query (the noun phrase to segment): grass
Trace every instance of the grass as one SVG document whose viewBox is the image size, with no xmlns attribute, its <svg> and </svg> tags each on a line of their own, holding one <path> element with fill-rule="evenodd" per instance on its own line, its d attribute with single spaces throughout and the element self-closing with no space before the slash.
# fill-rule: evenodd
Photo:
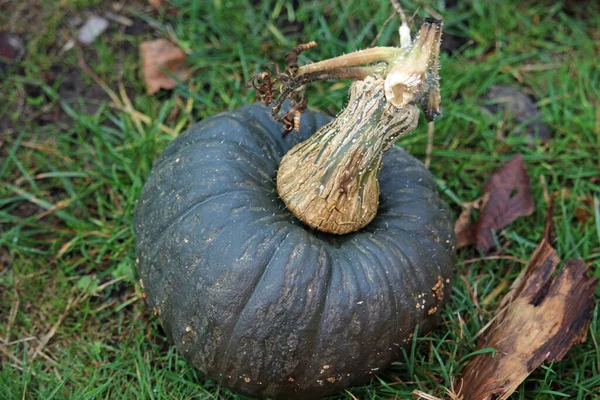
<svg viewBox="0 0 600 400">
<path fill-rule="evenodd" d="M 156 14 L 143 2 L 129 3 L 120 13 L 135 22 L 134 28 L 115 23 L 90 47 L 59 53 L 71 31 L 68 21 L 87 12 L 105 13 L 112 1 L 42 2 L 35 6 L 31 0 L 0 15 L 0 26 L 6 26 L 26 39 L 25 59 L 12 65 L 0 80 L 0 120 L 7 124 L 0 140 L 0 398 L 80 399 L 95 398 L 241 398 L 204 380 L 174 351 L 143 301 L 133 270 L 135 255 L 131 213 L 155 159 L 176 133 L 211 115 L 252 102 L 254 96 L 243 84 L 271 59 L 282 60 L 286 50 L 298 43 L 316 39 L 320 46 L 302 55 L 302 62 L 314 61 L 369 46 L 379 32 L 378 45 L 397 45 L 398 20 L 382 25 L 392 11 L 386 1 L 289 2 L 281 0 L 213 0 L 189 2 L 175 0 Z M 527 260 L 541 236 L 547 207 L 543 191 L 555 195 L 556 249 L 561 258 L 582 257 L 596 276 L 600 276 L 600 212 L 582 200 L 600 197 L 600 75 L 599 64 L 600 17 L 594 4 L 481 2 L 473 0 L 445 10 L 441 1 L 430 4 L 445 17 L 445 31 L 464 38 L 466 44 L 451 54 L 443 53 L 441 64 L 444 116 L 436 122 L 431 169 L 447 202 L 458 216 L 461 203 L 479 197 L 488 174 L 515 154 L 523 154 L 534 191 L 536 212 L 497 233 L 504 254 Z M 441 326 L 428 336 L 415 338 L 404 359 L 367 385 L 333 397 L 366 399 L 405 398 L 416 388 L 439 396 L 474 353 L 477 332 L 488 322 L 502 293 L 495 289 L 516 278 L 523 265 L 509 260 L 485 260 L 473 249 L 460 250 L 452 300 L 444 311 Z M 539 367 L 511 398 L 515 399 L 590 399 L 600 393 L 600 310 L 598 293 L 586 343 L 574 346 L 562 362 Z M 188 85 L 149 97 L 138 77 L 137 46 L 142 40 L 170 36 L 186 51 L 195 75 Z M 548 143 L 534 142 L 514 134 L 516 129 L 503 115 L 488 115 L 481 107 L 488 89 L 497 84 L 512 85 L 533 96 L 554 136 Z M 310 89 L 310 108 L 334 114 L 342 107 L 348 93 L 346 84 L 319 84 Z M 79 56 L 117 93 L 120 84 L 138 112 L 150 117 L 149 123 L 141 122 L 130 113 L 112 107 L 108 95 L 77 65 Z M 422 122 L 417 131 L 399 142 L 417 157 L 425 159 L 427 128 Z M 403 2 L 410 14 L 417 9 L 416 24 L 431 10 L 423 3 Z"/>
</svg>

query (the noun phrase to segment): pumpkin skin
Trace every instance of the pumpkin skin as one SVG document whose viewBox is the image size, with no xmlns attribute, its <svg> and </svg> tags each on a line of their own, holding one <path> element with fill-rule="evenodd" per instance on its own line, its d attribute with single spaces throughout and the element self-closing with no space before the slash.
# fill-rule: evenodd
<svg viewBox="0 0 600 400">
<path fill-rule="evenodd" d="M 256 104 L 208 118 L 175 139 L 157 160 L 136 207 L 134 218 L 138 273 L 148 301 L 158 315 L 166 333 L 186 359 L 216 383 L 248 395 L 278 398 L 316 398 L 340 391 L 349 386 L 362 384 L 401 356 L 401 348 L 409 342 L 417 324 L 421 334 L 431 329 L 444 301 L 449 297 L 454 247 L 453 223 L 447 207 L 440 199 L 431 176 L 422 163 L 395 145 L 385 154 L 380 178 L 380 204 L 377 216 L 362 230 L 341 236 L 315 232 L 291 215 L 277 195 L 275 179 L 279 161 L 292 146 L 307 138 L 331 118 L 311 111 L 303 115 L 301 132 L 283 136 L 281 125 L 272 120 L 269 109 Z"/>
</svg>

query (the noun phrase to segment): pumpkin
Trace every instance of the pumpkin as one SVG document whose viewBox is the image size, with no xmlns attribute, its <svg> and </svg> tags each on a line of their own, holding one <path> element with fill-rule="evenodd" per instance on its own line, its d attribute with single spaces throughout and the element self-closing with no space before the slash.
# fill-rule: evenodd
<svg viewBox="0 0 600 400">
<path fill-rule="evenodd" d="M 446 205 L 439 198 L 434 181 L 422 163 L 394 145 L 385 153 L 378 179 L 378 209 L 371 221 L 355 232 L 340 234 L 319 232 L 296 218 L 278 195 L 276 179 L 281 160 L 290 149 L 305 141 L 332 118 L 316 112 L 305 112 L 299 132 L 282 135 L 282 129 L 265 106 L 256 104 L 208 118 L 175 139 L 157 160 L 136 207 L 134 218 L 137 254 L 137 269 L 143 288 L 167 335 L 185 358 L 215 383 L 245 394 L 260 397 L 311 399 L 321 397 L 363 383 L 401 357 L 401 348 L 409 342 L 416 329 L 421 333 L 429 331 L 449 293 L 453 262 L 454 237 L 452 220 Z"/>
</svg>

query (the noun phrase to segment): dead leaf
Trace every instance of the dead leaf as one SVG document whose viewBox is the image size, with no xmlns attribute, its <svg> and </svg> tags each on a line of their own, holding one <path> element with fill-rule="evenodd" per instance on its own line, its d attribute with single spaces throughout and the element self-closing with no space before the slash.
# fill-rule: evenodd
<svg viewBox="0 0 600 400">
<path fill-rule="evenodd" d="M 149 0 L 149 2 L 155 9 L 159 9 L 162 6 L 163 0 Z"/>
<path fill-rule="evenodd" d="M 575 216 L 578 222 L 583 223 L 581 224 L 587 223 L 588 220 L 595 218 L 595 212 L 594 208 L 598 209 L 598 213 L 600 214 L 600 203 L 594 200 L 594 198 L 590 195 L 579 199 L 580 204 L 575 210 Z M 595 208 L 594 203 L 596 203 Z"/>
<path fill-rule="evenodd" d="M 140 44 L 140 50 L 143 66 L 143 76 L 147 89 L 148 94 L 153 94 L 157 92 L 161 89 L 171 89 L 177 86 L 177 82 L 170 77 L 166 71 L 168 70 L 180 80 L 184 81 L 190 76 L 190 72 L 189 68 L 185 67 L 186 55 L 181 49 L 165 39 L 160 39 L 152 41 L 146 41 Z"/>
<path fill-rule="evenodd" d="M 486 202 L 490 194 L 483 194 L 485 195 L 471 202 L 467 202 L 462 204 L 463 209 L 457 220 L 456 220 L 454 229 L 457 239 L 457 247 L 460 248 L 470 244 L 475 243 L 475 239 L 474 235 L 475 231 L 471 225 L 470 218 L 471 220 L 471 211 L 474 209 L 480 210 L 482 204 Z"/>
<path fill-rule="evenodd" d="M 534 208 L 530 179 L 525 169 L 522 156 L 518 155 L 509 161 L 489 178 L 484 188 L 484 195 L 474 201 L 463 204 L 463 211 L 455 223 L 455 231 L 458 248 L 474 243 L 478 249 L 485 252 L 494 246 L 493 231 L 497 231 L 506 226 L 519 217 L 533 214 Z M 471 212 L 474 208 L 480 210 L 479 220 L 473 224 L 469 224 Z"/>
<path fill-rule="evenodd" d="M 598 279 L 587 277 L 588 269 L 582 259 L 569 259 L 561 271 L 553 279 L 553 275 L 560 260 L 550 242 L 551 219 L 547 218 L 545 234 L 527 266 L 513 283 L 508 293 L 500 303 L 493 323 L 478 344 L 478 349 L 493 348 L 496 354 L 484 353 L 476 355 L 467 366 L 454 386 L 462 388 L 458 395 L 465 400 L 506 400 L 519 386 L 524 379 L 543 362 L 560 361 L 573 344 L 584 341 L 593 311 L 593 296 Z"/>
<path fill-rule="evenodd" d="M 525 94 L 516 88 L 511 86 L 496 85 L 491 87 L 487 95 L 488 104 L 484 107 L 492 113 L 503 111 L 517 127 L 515 131 L 517 135 L 523 135 L 523 129 L 517 126 L 524 126 L 525 135 L 532 137 L 536 137 L 542 140 L 548 140 L 552 137 L 552 133 L 548 127 L 541 121 L 543 117 L 533 101 Z"/>
</svg>

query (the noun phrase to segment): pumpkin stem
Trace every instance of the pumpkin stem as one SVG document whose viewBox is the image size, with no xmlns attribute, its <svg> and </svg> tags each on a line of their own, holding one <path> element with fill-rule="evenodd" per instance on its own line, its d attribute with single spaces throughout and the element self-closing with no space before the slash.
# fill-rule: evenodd
<svg viewBox="0 0 600 400">
<path fill-rule="evenodd" d="M 288 53 L 286 71 L 281 74 L 277 68 L 275 80 L 268 77 L 271 91 L 273 81 L 280 82 L 279 95 L 272 105 L 273 116 L 277 116 L 285 99 L 292 98 L 292 110 L 280 118 L 288 129 L 298 128 L 298 116 L 306 107 L 307 102 L 303 92 L 305 85 L 322 79 L 356 79 L 350 88 L 350 98 L 347 106 L 337 117 L 307 140 L 295 146 L 282 159 L 277 177 L 278 192 L 287 207 L 301 220 L 311 227 L 328 233 L 343 234 L 355 231 L 367 225 L 376 216 L 379 199 L 378 177 L 381 169 L 384 152 L 390 148 L 399 137 L 415 130 L 419 117 L 418 103 L 424 108 L 426 119 L 431 120 L 441 113 L 438 69 L 439 47 L 441 39 L 441 21 L 427 19 L 423 24 L 415 41 L 400 48 L 380 47 L 368 49 L 300 67 L 296 66 L 298 53 L 315 44 L 300 46 Z"/>
<path fill-rule="evenodd" d="M 409 104 L 399 111 L 386 100 L 383 78 L 368 77 L 353 84 L 350 89 L 350 99 L 348 105 L 337 118 L 322 128 L 310 138 L 291 149 L 282 159 L 277 176 L 277 187 L 279 195 L 294 215 L 311 227 L 328 233 L 341 234 L 352 232 L 366 226 L 376 216 L 379 199 L 379 187 L 377 179 L 382 165 L 383 154 L 400 136 L 413 130 L 418 123 L 419 109 L 413 104 Z"/>
</svg>

